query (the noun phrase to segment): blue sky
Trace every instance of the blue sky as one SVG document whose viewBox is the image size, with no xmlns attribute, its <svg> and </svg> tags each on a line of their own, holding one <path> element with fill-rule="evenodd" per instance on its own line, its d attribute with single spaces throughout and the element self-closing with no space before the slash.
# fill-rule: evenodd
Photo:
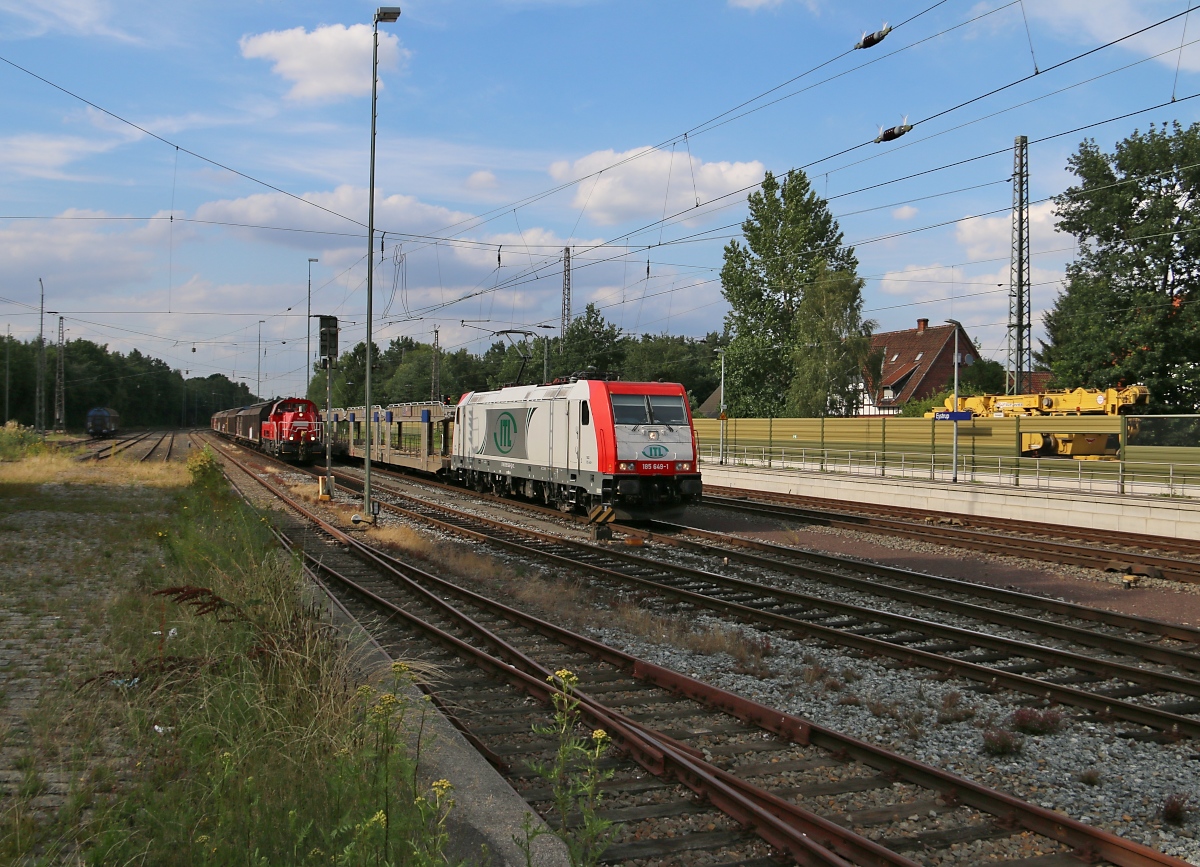
<svg viewBox="0 0 1200 867">
<path fill-rule="evenodd" d="M 443 347 L 485 349 L 492 330 L 559 322 L 562 246 L 573 244 L 575 311 L 593 300 L 626 331 L 701 334 L 723 327 L 718 273 L 723 248 L 744 216 L 746 192 L 764 173 L 803 165 L 858 249 L 868 312 L 882 331 L 912 326 L 917 317 L 962 319 L 989 357 L 1002 358 L 1007 304 L 1011 145 L 1019 133 L 1030 137 L 1034 311 L 1050 306 L 1073 250 L 1043 199 L 1070 184 L 1065 161 L 1086 134 L 1105 147 L 1152 122 L 1196 120 L 1199 98 L 1063 136 L 1040 139 L 1200 92 L 1200 11 L 1138 36 L 1053 69 L 1053 65 L 1189 8 L 1184 0 L 988 0 L 858 0 L 707 0 L 648 2 L 609 0 L 416 0 L 395 24 L 382 25 L 376 223 L 388 233 L 375 276 L 378 343 L 405 334 L 426 342 L 438 326 Z M 367 219 L 371 4 L 267 0 L 204 3 L 0 0 L 0 56 L 140 126 L 142 132 L 0 62 L 0 319 L 25 339 L 37 332 L 38 277 L 45 279 L 48 309 L 64 312 L 70 335 L 156 355 L 193 375 L 221 372 L 255 383 L 259 320 L 263 320 L 263 393 L 283 394 L 304 388 L 307 259 L 313 256 L 313 311 L 343 317 L 345 346 L 364 334 Z M 876 48 L 845 53 L 865 31 L 906 22 Z M 906 116 L 916 127 L 896 143 L 873 144 L 877 130 Z M 705 122 L 797 76 L 804 76 L 710 125 Z M 1013 87 L 932 117 L 1013 82 Z"/>
</svg>

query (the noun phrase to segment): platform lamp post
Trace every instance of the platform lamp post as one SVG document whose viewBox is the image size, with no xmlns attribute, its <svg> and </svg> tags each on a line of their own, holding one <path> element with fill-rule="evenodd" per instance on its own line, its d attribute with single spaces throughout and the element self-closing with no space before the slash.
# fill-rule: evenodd
<svg viewBox="0 0 1200 867">
<path fill-rule="evenodd" d="M 725 355 L 726 349 L 717 347 L 716 352 L 720 356 L 721 364 L 720 391 L 719 430 L 719 463 L 724 466 L 725 460 L 726 405 L 725 398 Z"/>
<path fill-rule="evenodd" d="M 953 419 L 952 458 L 953 463 L 952 478 L 952 483 L 958 483 L 958 439 L 959 435 L 957 414 L 959 410 L 959 332 L 962 326 L 960 322 L 954 319 L 947 319 L 946 322 L 954 327 L 954 353 L 953 376 L 953 407 L 955 415 Z"/>
<path fill-rule="evenodd" d="M 312 364 L 311 341 L 311 322 L 312 318 L 311 309 L 311 267 L 313 263 L 319 262 L 319 258 L 308 258 L 308 289 L 306 331 L 306 386 L 305 397 L 307 400 L 311 376 Z"/>
<path fill-rule="evenodd" d="M 371 493 L 372 430 L 373 426 L 372 397 L 371 391 L 372 373 L 373 264 L 374 211 L 378 64 L 378 28 L 380 23 L 392 23 L 398 20 L 401 14 L 400 6 L 380 6 L 373 17 L 373 45 L 371 111 L 371 126 L 369 155 L 368 230 L 368 244 L 366 296 L 366 330 L 364 395 L 366 419 L 363 502 L 363 513 L 359 520 L 374 522 Z"/>
</svg>

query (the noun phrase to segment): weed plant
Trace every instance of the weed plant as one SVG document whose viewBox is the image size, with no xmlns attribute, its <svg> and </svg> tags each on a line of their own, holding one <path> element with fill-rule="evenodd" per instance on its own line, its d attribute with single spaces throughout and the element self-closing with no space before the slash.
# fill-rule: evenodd
<svg viewBox="0 0 1200 867">
<path fill-rule="evenodd" d="M 17 422 L 9 420 L 4 426 L 0 427 L 0 461 L 17 461 L 27 456 L 44 453 L 53 450 L 53 446 L 48 445 L 39 438 L 33 428 L 20 426 Z"/>
<path fill-rule="evenodd" d="M 610 736 L 602 728 L 585 735 L 575 691 L 578 685 L 578 677 L 568 669 L 560 669 L 547 679 L 560 689 L 553 696 L 555 713 L 553 725 L 532 727 L 535 734 L 554 739 L 556 747 L 554 757 L 548 762 L 530 764 L 531 770 L 550 786 L 557 825 L 555 832 L 565 844 L 572 867 L 595 867 L 613 839 L 612 822 L 598 817 L 597 810 L 600 800 L 600 784 L 613 776 L 613 771 L 598 767 L 611 744 Z M 534 829 L 530 820 L 523 827 L 524 839 L 517 838 L 517 844 L 524 852 L 528 866 L 532 864 L 532 843 L 541 835 L 549 832 L 544 829 Z"/>
<path fill-rule="evenodd" d="M 123 692 L 125 721 L 137 760 L 132 788 L 100 815 L 89 855 L 93 864 L 250 865 L 429 865 L 446 863 L 446 818 L 453 806 L 450 784 L 442 779 L 425 790 L 418 778 L 419 755 L 409 748 L 428 705 L 408 698 L 411 674 L 403 663 L 395 663 L 385 684 L 360 685 L 337 636 L 303 600 L 299 565 L 277 547 L 262 517 L 230 495 L 211 452 L 196 450 L 187 461 L 193 481 L 182 497 L 176 518 L 157 532 L 162 554 L 136 592 L 123 600 L 113 626 L 115 641 L 126 653 L 125 665 L 90 680 L 86 689 Z"/>
<path fill-rule="evenodd" d="M 1013 712 L 1010 719 L 1010 724 L 1014 730 L 1028 734 L 1038 735 L 1055 733 L 1060 730 L 1064 722 L 1064 714 L 1060 711 L 1051 708 L 1045 709 L 1022 707 Z"/>
<path fill-rule="evenodd" d="M 982 735 L 983 749 L 986 754 L 997 756 L 1004 756 L 1017 754 L 1022 751 L 1023 743 L 1020 735 L 1005 729 L 992 727 L 984 729 Z"/>
</svg>

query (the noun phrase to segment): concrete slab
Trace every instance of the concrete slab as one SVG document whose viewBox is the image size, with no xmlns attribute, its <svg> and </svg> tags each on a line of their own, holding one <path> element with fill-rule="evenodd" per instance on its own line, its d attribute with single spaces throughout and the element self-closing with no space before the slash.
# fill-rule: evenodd
<svg viewBox="0 0 1200 867">
<path fill-rule="evenodd" d="M 704 484 L 760 490 L 847 501 L 926 509 L 962 515 L 1037 521 L 1050 524 L 1196 540 L 1200 539 L 1200 502 L 1163 497 L 1157 498 L 992 486 L 969 482 L 949 483 L 831 473 L 815 473 L 794 470 L 731 466 L 705 462 L 700 466 Z"/>
<path fill-rule="evenodd" d="M 532 864 L 536 867 L 570 867 L 565 846 L 498 772 L 467 741 L 460 732 L 434 706 L 423 701 L 423 694 L 414 686 L 409 686 L 409 697 L 415 705 L 427 707 L 421 738 L 420 774 L 426 784 L 438 779 L 447 779 L 455 786 L 452 795 L 456 803 L 447 821 L 449 837 L 448 854 L 451 860 L 494 867 L 526 867 L 526 859 L 513 840 L 523 836 L 522 823 L 526 814 L 533 814 L 533 827 L 548 831 L 534 842 Z M 366 678 L 378 677 L 390 681 L 392 659 L 363 626 L 310 575 L 309 591 L 313 601 L 321 605 L 354 650 L 356 661 Z"/>
</svg>

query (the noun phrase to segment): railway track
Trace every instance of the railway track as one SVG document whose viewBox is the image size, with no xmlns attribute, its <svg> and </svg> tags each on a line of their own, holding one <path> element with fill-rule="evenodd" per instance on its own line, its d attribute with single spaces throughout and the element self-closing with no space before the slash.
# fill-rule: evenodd
<svg viewBox="0 0 1200 867">
<path fill-rule="evenodd" d="M 688 542 L 622 527 L 720 560 L 722 568 L 730 558 L 752 567 L 751 577 L 741 577 L 589 543 L 488 518 L 418 498 L 381 482 L 378 491 L 394 500 L 381 505 L 385 510 L 516 554 L 588 574 L 622 592 L 636 592 L 642 599 L 654 597 L 689 611 L 709 610 L 729 619 L 818 640 L 969 680 L 986 690 L 1006 689 L 1080 709 L 1101 718 L 1142 725 L 1167 737 L 1200 735 L 1200 630 L 1008 592 L 1005 601 L 1024 605 L 1029 613 L 998 609 L 994 597 L 968 601 L 930 594 L 926 588 L 881 587 L 872 581 L 775 557 L 770 559 L 696 541 Z M 859 591 L 867 600 L 857 605 L 764 582 L 763 569 Z M 880 596 L 922 608 L 921 616 L 894 613 L 877 607 Z M 970 595 L 976 585 L 942 579 L 960 595 Z M 361 485 L 356 475 L 340 471 L 335 474 L 345 486 Z M 944 624 L 947 615 L 974 620 L 965 627 Z M 982 626 L 1003 627 L 987 633 Z"/>
<path fill-rule="evenodd" d="M 175 434 L 172 432 L 165 432 L 157 435 L 157 439 L 145 454 L 138 459 L 140 463 L 146 463 L 156 456 L 163 461 L 168 461 Z"/>
<path fill-rule="evenodd" d="M 304 543 L 307 567 L 360 608 L 387 614 L 380 640 L 410 650 L 418 648 L 442 669 L 442 681 L 425 685 L 468 736 L 530 802 L 545 809 L 551 793 L 520 767 L 554 749 L 529 731 L 554 691 L 552 670 L 565 666 L 581 673 L 578 696 L 586 721 L 609 732 L 621 751 L 606 789 L 606 815 L 620 824 L 618 839 L 602 861 L 687 864 L 697 851 L 708 851 L 710 863 L 762 867 L 784 858 L 799 864 L 878 865 L 1008 863 L 1047 867 L 1085 862 L 1121 865 L 1183 864 L 1178 860 L 1019 799 L 720 690 L 542 621 L 376 551 L 308 511 L 256 470 L 223 450 L 221 455 L 289 505 L 291 512 L 276 513 L 282 534 L 294 545 Z"/>
<path fill-rule="evenodd" d="M 80 461 L 94 460 L 99 461 L 107 459 L 123 452 L 152 436 L 152 432 L 148 431 L 113 441 L 102 446 L 94 452 L 80 457 Z"/>
<path fill-rule="evenodd" d="M 1125 571 L 1187 583 L 1200 583 L 1200 543 L 1135 534 L 1056 528 L 1036 522 L 1002 520 L 831 501 L 815 507 L 808 498 L 767 492 L 721 488 L 722 494 L 706 492 L 702 504 L 744 514 L 795 520 L 839 529 L 858 530 L 996 554 L 1082 566 L 1104 570 Z"/>
</svg>

